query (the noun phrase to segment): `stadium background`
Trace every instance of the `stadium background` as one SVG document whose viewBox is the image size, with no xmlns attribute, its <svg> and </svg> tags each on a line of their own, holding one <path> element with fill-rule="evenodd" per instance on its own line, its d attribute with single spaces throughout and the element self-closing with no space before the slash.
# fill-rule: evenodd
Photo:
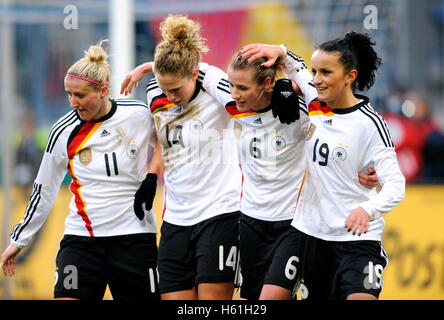
<svg viewBox="0 0 444 320">
<path fill-rule="evenodd" d="M 376 49 L 384 62 L 374 87 L 367 93 L 376 109 L 386 117 L 396 146 L 401 167 L 408 180 L 406 198 L 395 210 L 387 215 L 383 244 L 389 256 L 389 264 L 383 276 L 384 284 L 382 299 L 444 299 L 444 293 L 444 175 L 441 163 L 444 151 L 443 135 L 444 121 L 443 93 L 444 47 L 444 0 L 378 0 L 370 1 L 348 0 L 290 0 L 286 1 L 232 0 L 134 0 L 134 65 L 152 60 L 154 47 L 159 40 L 158 24 L 169 13 L 183 13 L 200 22 L 205 37 L 211 50 L 203 57 L 206 62 L 225 68 L 232 54 L 245 44 L 255 42 L 286 43 L 289 49 L 298 53 L 309 63 L 311 54 L 315 45 L 353 30 L 368 33 L 376 40 Z M 83 51 L 100 40 L 110 38 L 110 8 L 113 0 L 78 1 L 46 0 L 2 0 L 0 4 L 0 35 L 1 79 L 0 83 L 1 121 L 0 221 L 2 236 L 0 240 L 2 250 L 8 246 L 10 229 L 22 218 L 51 124 L 68 111 L 69 107 L 63 86 L 63 79 L 66 69 L 83 55 Z M 55 265 L 54 260 L 63 231 L 70 194 L 67 187 L 70 181 L 67 177 L 46 223 L 28 248 L 18 256 L 16 274 L 13 279 L 0 275 L 0 299 L 52 299 Z M 154 205 L 159 229 L 161 224 L 162 187 L 160 184 Z M 144 100 L 144 87 L 142 83 L 132 97 Z M 111 63 L 114 63 L 116 45 L 110 44 Z M 114 89 L 118 88 L 122 79 L 113 79 Z M 105 299 L 112 299 L 108 291 Z"/>
</svg>

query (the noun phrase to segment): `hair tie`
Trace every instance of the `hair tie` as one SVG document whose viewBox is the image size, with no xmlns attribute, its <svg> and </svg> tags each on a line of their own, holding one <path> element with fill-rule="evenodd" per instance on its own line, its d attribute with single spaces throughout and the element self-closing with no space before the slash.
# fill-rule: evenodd
<svg viewBox="0 0 444 320">
<path fill-rule="evenodd" d="M 65 76 L 67 77 L 71 77 L 87 81 L 94 84 L 104 87 L 108 85 L 97 82 L 91 80 L 83 77 L 71 74 L 67 74 Z"/>
</svg>

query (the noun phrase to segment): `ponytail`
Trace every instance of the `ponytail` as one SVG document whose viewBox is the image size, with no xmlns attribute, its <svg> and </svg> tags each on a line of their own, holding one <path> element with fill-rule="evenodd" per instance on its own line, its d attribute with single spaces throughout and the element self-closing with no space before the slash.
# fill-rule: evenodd
<svg viewBox="0 0 444 320">
<path fill-rule="evenodd" d="M 381 60 L 377 55 L 373 47 L 375 44 L 367 34 L 363 34 L 352 31 L 352 32 L 347 33 L 343 39 L 336 39 L 328 41 L 320 45 L 318 49 L 327 52 L 338 52 L 340 56 L 340 60 L 344 67 L 346 72 L 356 69 L 358 73 L 357 77 L 353 84 L 353 89 L 361 91 L 365 89 L 369 89 L 374 83 L 375 79 L 375 73 L 381 64 Z"/>
<path fill-rule="evenodd" d="M 98 90 L 102 86 L 109 86 L 111 81 L 111 75 L 110 66 L 107 61 L 107 54 L 102 46 L 106 40 L 102 40 L 96 45 L 90 46 L 88 50 L 84 52 L 84 58 L 79 60 L 75 63 L 68 69 L 67 74 L 73 77 L 87 80 L 91 86 Z"/>
</svg>

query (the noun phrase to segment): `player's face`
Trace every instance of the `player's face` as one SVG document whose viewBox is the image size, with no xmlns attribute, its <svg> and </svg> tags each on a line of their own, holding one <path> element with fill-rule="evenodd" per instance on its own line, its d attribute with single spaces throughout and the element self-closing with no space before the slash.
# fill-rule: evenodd
<svg viewBox="0 0 444 320">
<path fill-rule="evenodd" d="M 241 112 L 245 112 L 251 109 L 255 111 L 258 111 L 265 108 L 270 104 L 271 100 L 264 95 L 264 87 L 256 82 L 254 78 L 254 69 L 250 68 L 245 69 L 235 70 L 229 67 L 228 70 L 228 79 L 230 87 L 230 92 L 232 97 L 236 103 L 237 110 Z"/>
<path fill-rule="evenodd" d="M 156 78 L 160 88 L 166 95 L 169 101 L 173 103 L 178 106 L 183 106 L 187 104 L 191 99 L 195 91 L 196 87 L 196 81 L 198 74 L 198 69 L 195 69 L 191 77 L 187 77 L 183 78 L 171 73 L 161 74 L 156 74 Z"/>
<path fill-rule="evenodd" d="M 83 80 L 69 77 L 65 77 L 65 90 L 67 93 L 71 108 L 76 109 L 81 119 L 85 121 L 92 121 L 97 120 L 106 115 L 107 111 L 106 106 L 106 98 L 108 91 L 108 87 L 103 87 L 98 91 L 88 85 L 88 82 Z"/>
<path fill-rule="evenodd" d="M 325 102 L 329 105 L 335 105 L 335 102 L 340 100 L 346 88 L 350 89 L 350 85 L 352 82 L 350 77 L 350 73 L 346 73 L 344 67 L 339 59 L 339 54 L 335 52 L 326 52 L 321 50 L 317 50 L 312 54 L 311 62 L 313 77 L 313 84 L 315 85 L 318 95 L 318 99 Z"/>
</svg>

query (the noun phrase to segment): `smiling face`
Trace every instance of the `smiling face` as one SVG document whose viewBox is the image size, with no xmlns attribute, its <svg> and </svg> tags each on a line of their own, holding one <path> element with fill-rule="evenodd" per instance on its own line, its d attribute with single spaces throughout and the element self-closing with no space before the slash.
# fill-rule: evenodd
<svg viewBox="0 0 444 320">
<path fill-rule="evenodd" d="M 178 106 L 183 106 L 187 104 L 191 99 L 195 91 L 196 87 L 196 81 L 198 74 L 198 69 L 195 69 L 190 77 L 182 77 L 171 73 L 161 74 L 156 74 L 156 78 L 160 88 L 166 95 L 169 101 L 173 103 Z"/>
<path fill-rule="evenodd" d="M 241 69 L 234 69 L 230 67 L 228 69 L 228 79 L 230 86 L 230 92 L 232 97 L 236 102 L 237 109 L 241 112 L 245 112 L 251 109 L 257 111 L 264 109 L 271 103 L 271 94 L 272 90 L 271 85 L 271 79 L 267 78 L 263 84 L 258 84 L 255 79 L 254 74 L 255 70 L 251 68 Z"/>
<path fill-rule="evenodd" d="M 95 121 L 106 115 L 110 108 L 109 100 L 106 98 L 108 94 L 108 87 L 104 86 L 97 90 L 90 86 L 88 82 L 83 80 L 69 77 L 65 77 L 64 84 L 65 82 L 65 90 L 67 93 L 71 108 L 76 109 L 81 119 L 85 121 Z"/>
<path fill-rule="evenodd" d="M 340 61 L 339 53 L 333 52 L 328 52 L 320 50 L 316 50 L 312 55 L 311 62 L 313 77 L 313 84 L 315 85 L 318 95 L 318 99 L 325 102 L 332 107 L 337 106 L 344 96 L 352 92 L 351 85 L 356 78 L 358 72 L 354 69 L 348 72 L 345 70 L 343 65 Z"/>
</svg>

